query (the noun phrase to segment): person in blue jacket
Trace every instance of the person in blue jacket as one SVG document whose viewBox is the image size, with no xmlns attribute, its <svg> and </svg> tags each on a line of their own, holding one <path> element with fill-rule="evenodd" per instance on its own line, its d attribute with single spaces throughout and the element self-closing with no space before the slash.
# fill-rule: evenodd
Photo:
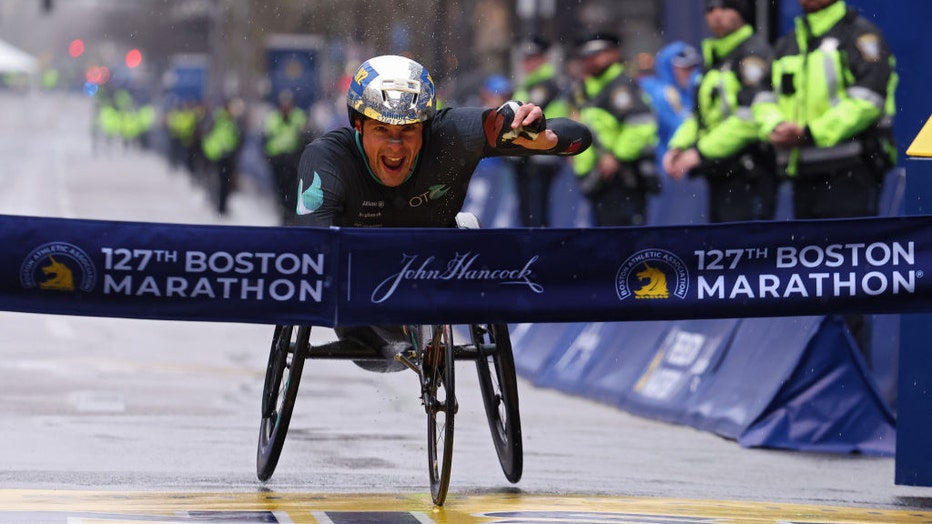
<svg viewBox="0 0 932 524">
<path fill-rule="evenodd" d="M 654 76 L 642 78 L 641 84 L 642 88 L 649 98 L 657 120 L 658 130 L 658 144 L 656 150 L 659 168 L 662 172 L 662 159 L 667 149 L 667 143 L 680 125 L 690 114 L 694 105 L 694 93 L 701 70 L 702 58 L 695 48 L 682 41 L 676 41 L 664 46 L 657 52 L 654 63 Z"/>
</svg>

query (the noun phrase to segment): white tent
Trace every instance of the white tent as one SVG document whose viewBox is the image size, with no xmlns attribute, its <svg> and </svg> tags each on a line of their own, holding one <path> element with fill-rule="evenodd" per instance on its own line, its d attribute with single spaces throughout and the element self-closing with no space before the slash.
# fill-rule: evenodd
<svg viewBox="0 0 932 524">
<path fill-rule="evenodd" d="M 37 59 L 23 51 L 0 39 L 0 74 L 9 73 L 21 73 L 33 76 L 37 74 L 39 70 L 39 64 Z"/>
</svg>

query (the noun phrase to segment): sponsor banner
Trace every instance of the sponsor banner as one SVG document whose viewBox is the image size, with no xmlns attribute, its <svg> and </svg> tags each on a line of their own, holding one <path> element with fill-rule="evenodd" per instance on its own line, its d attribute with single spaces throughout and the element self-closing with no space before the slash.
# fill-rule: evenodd
<svg viewBox="0 0 932 524">
<path fill-rule="evenodd" d="M 342 243 L 346 278 L 340 299 L 340 322 L 347 324 L 417 322 L 562 322 L 794 316 L 833 313 L 901 313 L 932 309 L 932 282 L 923 277 L 932 264 L 932 216 L 817 221 L 781 221 L 676 227 L 478 230 L 342 230 Z"/>
<path fill-rule="evenodd" d="M 0 216 L 0 263 L 4 276 L 0 288 L 0 309 L 62 314 L 256 323 L 305 323 L 325 326 L 363 324 L 508 322 L 568 322 L 793 316 L 832 313 L 902 313 L 932 310 L 932 291 L 923 271 L 932 265 L 932 216 L 818 221 L 781 221 L 680 227 L 468 230 L 444 229 L 341 229 L 203 226 Z"/>
<path fill-rule="evenodd" d="M 288 322 L 333 325 L 335 314 L 334 282 L 338 273 L 335 231 L 313 229 L 204 226 L 6 216 L 0 217 L 0 271 L 0 309 L 27 312 L 156 319 L 264 323 Z"/>
</svg>

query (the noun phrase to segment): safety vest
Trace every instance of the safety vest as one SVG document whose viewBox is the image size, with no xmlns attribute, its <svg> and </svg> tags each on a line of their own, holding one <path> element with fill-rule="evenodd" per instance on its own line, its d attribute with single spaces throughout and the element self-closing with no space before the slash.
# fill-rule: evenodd
<svg viewBox="0 0 932 524">
<path fill-rule="evenodd" d="M 530 102 L 542 108 L 547 118 L 567 117 L 569 113 L 569 105 L 567 100 L 561 96 L 561 91 L 556 79 L 556 69 L 553 63 L 545 63 L 527 75 L 521 87 L 515 94 L 515 100 Z"/>
<path fill-rule="evenodd" d="M 114 106 L 109 103 L 105 103 L 99 108 L 98 117 L 98 125 L 107 137 L 117 137 L 120 135 L 121 125 L 121 120 L 119 111 Z"/>
<path fill-rule="evenodd" d="M 204 138 L 202 145 L 202 149 L 207 159 L 212 162 L 215 162 L 226 156 L 233 154 L 239 148 L 240 136 L 239 127 L 230 114 L 224 109 L 218 109 L 213 114 L 213 124 L 209 132 Z"/>
<path fill-rule="evenodd" d="M 190 146 L 193 142 L 194 137 L 197 126 L 197 115 L 195 110 L 179 108 L 170 111 L 167 117 L 167 125 L 170 135 L 179 141 L 183 146 Z"/>
<path fill-rule="evenodd" d="M 752 112 L 751 103 L 767 82 L 770 75 L 772 52 L 764 40 L 755 35 L 750 25 L 746 25 L 732 33 L 719 39 L 705 39 L 702 44 L 705 64 L 696 95 L 697 106 L 690 117 L 677 130 L 668 144 L 670 148 L 685 150 L 696 146 L 703 159 L 720 160 L 730 158 L 759 142 L 759 131 Z"/>
<path fill-rule="evenodd" d="M 303 135 L 308 120 L 307 115 L 304 111 L 298 108 L 292 108 L 289 113 L 288 118 L 285 118 L 281 111 L 276 111 L 269 116 L 266 122 L 265 131 L 266 138 L 264 149 L 267 156 L 274 156 L 296 152 L 304 146 Z"/>
<path fill-rule="evenodd" d="M 623 162 L 632 163 L 643 157 L 652 153 L 657 140 L 657 125 L 656 120 L 636 81 L 625 74 L 621 63 L 615 63 L 598 77 L 587 77 L 575 97 L 580 121 L 589 127 L 593 135 L 593 146 L 573 158 L 573 168 L 576 176 L 585 176 L 595 168 L 601 154 L 610 153 Z"/>
<path fill-rule="evenodd" d="M 773 91 L 762 93 L 755 102 L 754 111 L 762 136 L 766 137 L 780 122 L 790 121 L 807 128 L 813 144 L 787 150 L 778 150 L 778 163 L 786 166 L 787 175 L 794 176 L 802 172 L 831 169 L 863 162 L 872 150 L 882 151 L 883 159 L 874 157 L 873 161 L 895 162 L 896 152 L 892 137 L 892 122 L 895 111 L 894 95 L 898 79 L 895 69 L 895 59 L 878 29 L 841 0 L 823 9 L 796 19 L 794 32 L 785 37 L 777 44 L 772 73 Z"/>
</svg>

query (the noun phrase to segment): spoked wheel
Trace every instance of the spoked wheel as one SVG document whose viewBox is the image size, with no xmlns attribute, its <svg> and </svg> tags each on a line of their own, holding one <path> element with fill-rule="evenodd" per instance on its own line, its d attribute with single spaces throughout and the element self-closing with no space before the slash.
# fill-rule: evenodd
<svg viewBox="0 0 932 524">
<path fill-rule="evenodd" d="M 422 398 L 427 414 L 428 454 L 431 492 L 434 504 L 439 506 L 444 503 L 448 490 L 451 475 L 454 429 L 454 419 L 457 409 L 454 385 L 454 357 L 452 331 L 450 325 L 437 325 L 435 326 L 421 326 L 419 343 L 422 350 L 421 372 Z"/>
<path fill-rule="evenodd" d="M 271 477 L 278 463 L 290 422 L 304 365 L 309 349 L 310 326 L 297 326 L 277 325 L 275 329 L 266 373 L 262 399 L 260 431 L 257 454 L 257 476 L 259 480 L 266 481 Z"/>
<path fill-rule="evenodd" d="M 510 482 L 515 483 L 520 480 L 523 470 L 523 450 L 517 384 L 514 360 L 507 324 L 481 324 L 471 326 L 473 342 L 480 353 L 476 363 L 482 396 L 495 448 L 504 474 Z"/>
</svg>

